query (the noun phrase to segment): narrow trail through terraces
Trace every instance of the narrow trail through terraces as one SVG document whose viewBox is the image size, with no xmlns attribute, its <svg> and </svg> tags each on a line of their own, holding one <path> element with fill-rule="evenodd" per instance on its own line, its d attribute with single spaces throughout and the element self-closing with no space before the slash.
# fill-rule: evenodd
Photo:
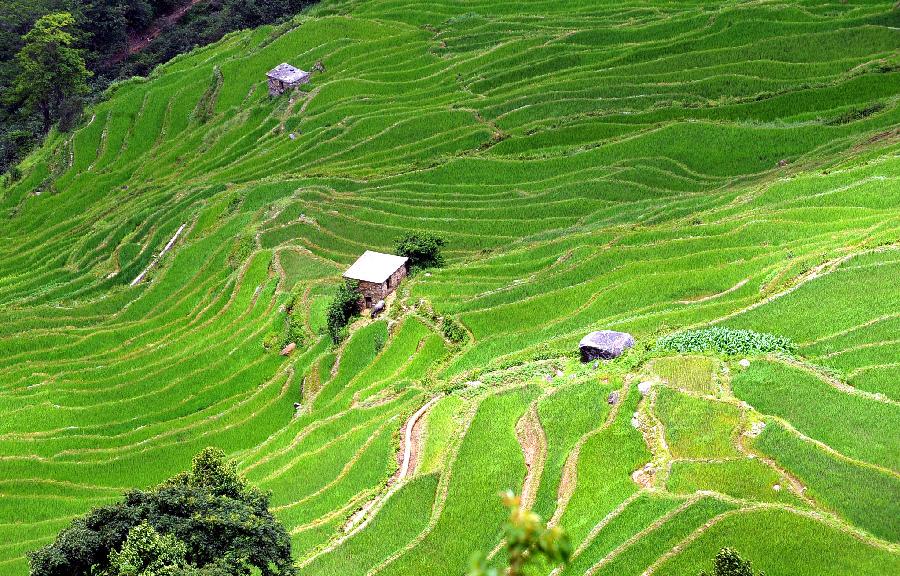
<svg viewBox="0 0 900 576">
<path fill-rule="evenodd" d="M 537 410 L 538 403 L 545 397 L 541 396 L 533 401 L 526 412 L 518 421 L 515 428 L 516 438 L 522 450 L 526 469 L 526 473 L 520 492 L 520 505 L 526 509 L 531 509 L 536 499 L 537 493 L 541 480 L 547 455 L 547 440 Z M 491 551 L 488 555 L 489 560 L 493 559 L 502 549 L 505 544 L 505 540 L 501 540 Z"/>
<path fill-rule="evenodd" d="M 326 547 L 307 559 L 299 567 L 304 567 L 320 556 L 332 552 L 357 533 L 365 528 L 391 496 L 403 485 L 403 481 L 414 471 L 421 453 L 423 418 L 428 410 L 444 395 L 440 394 L 432 398 L 417 410 L 406 422 L 403 428 L 403 446 L 399 456 L 399 469 L 389 481 L 385 492 L 377 495 L 367 502 L 347 520 L 343 528 L 343 534 Z"/>
<path fill-rule="evenodd" d="M 547 440 L 537 410 L 539 399 L 535 399 L 531 404 L 528 410 L 520 419 L 516 426 L 516 437 L 522 449 L 527 471 L 521 491 L 521 505 L 529 509 L 533 506 L 541 479 L 547 454 Z"/>
<path fill-rule="evenodd" d="M 415 471 L 421 451 L 422 427 L 422 418 L 426 413 L 443 395 L 438 395 L 431 399 L 410 417 L 405 426 L 404 431 L 404 444 L 402 460 L 398 471 L 393 480 L 393 486 L 401 483 L 410 473 Z"/>
</svg>

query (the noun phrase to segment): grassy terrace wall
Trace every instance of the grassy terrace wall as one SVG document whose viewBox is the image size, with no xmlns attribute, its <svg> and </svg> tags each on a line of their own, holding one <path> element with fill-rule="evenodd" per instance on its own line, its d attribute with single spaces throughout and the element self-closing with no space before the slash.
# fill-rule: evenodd
<svg viewBox="0 0 900 576">
<path fill-rule="evenodd" d="M 298 562 L 311 574 L 422 574 L 445 562 L 460 572 L 473 549 L 489 551 L 498 543 L 499 488 L 519 489 L 528 475 L 515 432 L 521 416 L 534 409 L 546 441 L 534 497 L 537 510 L 570 526 L 579 548 L 568 573 L 695 574 L 721 545 L 733 545 L 769 574 L 879 574 L 900 571 L 898 434 L 900 291 L 900 210 L 898 11 L 888 2 L 607 2 L 326 1 L 286 26 L 237 33 L 111 90 L 72 135 L 55 135 L 22 165 L 22 178 L 0 190 L 0 575 L 26 574 L 25 552 L 48 542 L 71 518 L 133 486 L 148 486 L 186 467 L 197 449 L 216 444 L 237 458 L 250 480 L 272 491 L 276 512 L 290 529 Z M 366 249 L 389 251 L 396 237 L 411 228 L 437 232 L 447 239 L 448 267 L 404 281 L 395 306 L 408 309 L 388 334 L 386 321 L 360 327 L 336 350 L 323 335 L 325 305 L 343 269 Z M 686 357 L 685 378 L 668 366 L 577 367 L 564 358 L 588 329 L 624 329 L 649 346 L 658 335 L 711 324 L 786 336 L 797 346 L 797 358 L 753 358 L 750 371 L 711 357 Z M 392 483 L 402 424 L 441 390 L 450 392 L 424 417 L 424 464 L 399 488 Z M 319 59 L 326 65 L 300 92 L 271 101 L 263 73 L 284 60 L 306 69 Z M 262 346 L 268 335 L 282 329 L 288 307 L 303 318 L 306 344 L 288 359 Z M 444 340 L 434 315 L 459 319 L 471 337 L 460 347 Z M 128 286 L 184 224 L 184 232 L 138 286 Z M 348 536 L 348 518 L 374 501 L 371 521 Z M 644 488 L 630 474 L 649 461 L 659 470 Z M 658 382 L 646 399 L 633 387 L 638 378 Z M 605 404 L 613 389 L 622 391 L 621 406 Z M 435 315 L 412 306 L 424 297 Z M 630 426 L 637 410 L 644 433 Z"/>
</svg>

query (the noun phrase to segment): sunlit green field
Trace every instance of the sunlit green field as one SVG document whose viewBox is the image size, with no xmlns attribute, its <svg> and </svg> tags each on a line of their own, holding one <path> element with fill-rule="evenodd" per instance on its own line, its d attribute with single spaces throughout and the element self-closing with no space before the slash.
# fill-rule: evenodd
<svg viewBox="0 0 900 576">
<path fill-rule="evenodd" d="M 576 554 L 561 574 L 696 575 L 722 546 L 732 546 L 769 575 L 900 573 L 900 11 L 887 1 L 632 2 L 327 0 L 288 24 L 237 33 L 110 90 L 72 134 L 56 134 L 22 165 L 22 178 L 0 189 L 0 575 L 27 574 L 26 552 L 46 544 L 76 515 L 183 470 L 202 446 L 217 445 L 236 458 L 249 481 L 271 491 L 274 511 L 290 532 L 301 575 L 463 574 L 476 550 L 500 566 L 501 490 L 523 491 L 536 512 L 570 531 Z M 405 280 L 385 319 L 355 323 L 349 339 L 335 348 L 324 334 L 326 304 L 343 271 L 365 249 L 391 251 L 396 237 L 409 230 L 435 231 L 446 239 L 447 267 Z M 655 338 L 680 330 L 714 325 L 777 334 L 797 345 L 792 357 L 734 357 L 656 352 Z M 578 340 L 596 328 L 629 331 L 638 345 L 622 359 L 595 367 L 576 361 Z M 326 68 L 299 91 L 273 100 L 267 96 L 264 73 L 284 60 L 309 70 L 320 59 Z M 285 324 L 287 310 L 301 317 L 306 341 L 290 358 L 262 345 Z M 403 428 L 411 414 L 436 397 L 417 428 L 415 468 L 396 480 Z M 439 328 L 445 315 L 465 326 L 466 342 L 449 342 Z M 184 224 L 182 235 L 139 284 L 130 285 Z M 533 462 L 520 443 L 528 427 L 541 439 Z M 652 475 L 633 478 L 649 462 Z M 646 397 L 636 386 L 654 382 Z"/>
</svg>

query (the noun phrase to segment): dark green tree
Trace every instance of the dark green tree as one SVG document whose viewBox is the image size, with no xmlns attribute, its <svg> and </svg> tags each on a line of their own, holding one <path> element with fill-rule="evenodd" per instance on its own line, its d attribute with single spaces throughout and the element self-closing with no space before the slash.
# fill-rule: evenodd
<svg viewBox="0 0 900 576">
<path fill-rule="evenodd" d="M 130 0 L 125 7 L 125 17 L 128 24 L 131 29 L 140 30 L 144 29 L 152 23 L 154 16 L 154 9 L 151 3 L 146 0 Z"/>
<path fill-rule="evenodd" d="M 755 576 L 755 575 L 750 562 L 741 558 L 737 551 L 729 547 L 724 547 L 715 555 L 713 576 Z M 699 576 L 710 576 L 706 571 L 701 571 Z M 760 572 L 757 576 L 765 576 L 764 572 Z"/>
<path fill-rule="evenodd" d="M 86 34 L 88 47 L 92 53 L 92 58 L 88 58 L 89 68 L 93 65 L 98 67 L 113 54 L 126 51 L 127 45 L 127 21 L 125 13 L 125 4 L 119 1 L 101 0 L 93 0 L 82 7 L 81 18 L 77 18 Z"/>
<path fill-rule="evenodd" d="M 99 576 L 187 576 L 198 573 L 187 561 L 187 545 L 170 534 L 161 536 L 148 522 L 143 522 L 129 531 L 120 551 L 114 550 L 110 552 L 108 568 Z"/>
<path fill-rule="evenodd" d="M 44 133 L 48 132 L 54 122 L 61 119 L 70 120 L 80 110 L 83 96 L 89 92 L 87 80 L 93 75 L 86 67 L 82 50 L 76 47 L 73 31 L 76 21 L 70 13 L 60 12 L 45 15 L 36 21 L 30 32 L 24 36 L 24 45 L 18 54 L 19 71 L 16 81 L 16 90 L 25 105 L 37 111 L 42 119 Z"/>
<path fill-rule="evenodd" d="M 417 269 L 421 268 L 440 267 L 445 263 L 440 249 L 445 245 L 445 239 L 428 232 L 409 232 L 397 239 L 395 248 L 396 254 L 408 257 L 410 267 Z"/>
<path fill-rule="evenodd" d="M 123 501 L 94 509 L 62 531 L 54 542 L 29 554 L 32 576 L 85 576 L 104 574 L 138 576 L 141 572 L 116 572 L 115 562 L 133 557 L 143 558 L 152 564 L 165 548 L 164 565 L 179 565 L 178 551 L 183 543 L 185 561 L 202 575 L 247 576 L 256 573 L 266 576 L 293 576 L 295 572 L 292 561 L 290 540 L 285 529 L 268 511 L 269 495 L 251 486 L 237 473 L 236 464 L 227 460 L 222 450 L 207 448 L 195 457 L 191 470 L 177 475 L 149 491 L 134 490 L 127 493 Z M 149 525 L 161 536 L 168 539 L 156 543 L 146 531 L 139 531 L 130 548 L 125 547 L 132 530 L 144 524 Z M 186 568 L 178 574 L 191 573 Z"/>
<path fill-rule="evenodd" d="M 343 334 L 343 330 L 350 320 L 354 316 L 358 313 L 361 296 L 357 282 L 353 281 L 349 281 L 340 285 L 329 304 L 326 315 L 327 321 L 327 329 L 333 343 L 337 344 L 341 341 Z"/>
</svg>

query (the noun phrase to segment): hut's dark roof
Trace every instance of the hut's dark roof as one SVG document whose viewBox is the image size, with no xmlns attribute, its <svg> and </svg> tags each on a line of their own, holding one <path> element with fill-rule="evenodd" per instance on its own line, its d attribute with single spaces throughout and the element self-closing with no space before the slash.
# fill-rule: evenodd
<svg viewBox="0 0 900 576">
<path fill-rule="evenodd" d="M 267 73 L 267 77 L 287 83 L 292 83 L 300 81 L 309 76 L 308 72 L 299 69 L 286 63 L 282 63 Z"/>
</svg>

